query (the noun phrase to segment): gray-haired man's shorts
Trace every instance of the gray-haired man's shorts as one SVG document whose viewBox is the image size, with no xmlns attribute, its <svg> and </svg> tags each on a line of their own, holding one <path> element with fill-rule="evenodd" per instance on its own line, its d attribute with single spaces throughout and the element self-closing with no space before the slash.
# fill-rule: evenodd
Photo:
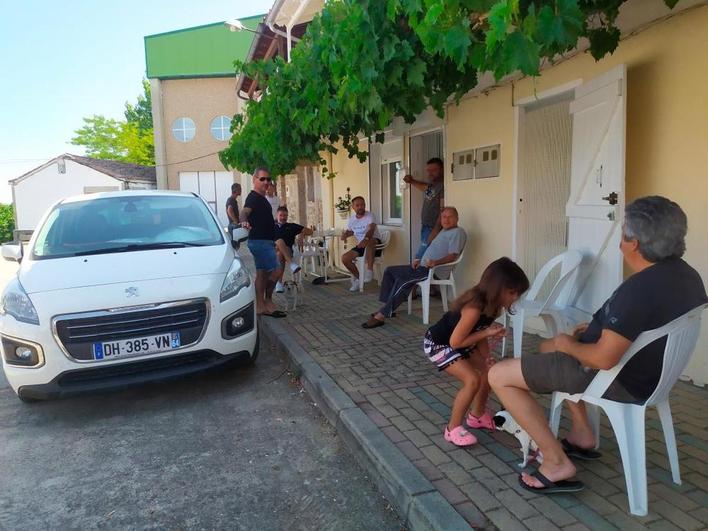
<svg viewBox="0 0 708 531">
<path fill-rule="evenodd" d="M 560 352 L 552 352 L 548 353 L 528 354 L 521 356 L 521 367 L 524 380 L 531 391 L 541 394 L 550 394 L 556 391 L 575 394 L 584 392 L 597 373 L 597 369 L 592 369 L 582 366 L 578 360 L 567 354 Z M 618 402 L 637 403 L 637 399 L 630 394 L 620 383 L 615 380 L 605 393 L 604 398 Z"/>
</svg>

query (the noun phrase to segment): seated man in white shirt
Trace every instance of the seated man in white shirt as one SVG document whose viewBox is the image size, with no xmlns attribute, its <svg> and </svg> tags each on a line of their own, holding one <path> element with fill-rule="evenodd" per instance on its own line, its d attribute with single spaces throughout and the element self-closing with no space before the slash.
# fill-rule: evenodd
<svg viewBox="0 0 708 531">
<path fill-rule="evenodd" d="M 343 264 L 353 275 L 350 291 L 358 291 L 360 274 L 356 264 L 356 258 L 366 255 L 366 268 L 364 282 L 370 281 L 373 277 L 373 271 L 374 259 L 377 253 L 376 245 L 381 243 L 380 236 L 373 214 L 367 211 L 364 197 L 358 196 L 352 200 L 353 213 L 349 218 L 347 226 L 341 237 L 344 242 L 353 235 L 357 242 L 356 246 L 343 254 L 342 259 Z"/>
</svg>

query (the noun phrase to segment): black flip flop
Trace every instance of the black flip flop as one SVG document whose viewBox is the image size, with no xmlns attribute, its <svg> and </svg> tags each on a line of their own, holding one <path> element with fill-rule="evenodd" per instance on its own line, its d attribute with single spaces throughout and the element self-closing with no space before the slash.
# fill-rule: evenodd
<svg viewBox="0 0 708 531">
<path fill-rule="evenodd" d="M 568 457 L 580 459 L 581 460 L 592 461 L 600 459 L 602 455 L 601 453 L 593 449 L 585 449 L 571 443 L 566 439 L 562 439 L 561 442 L 564 451 Z"/>
<path fill-rule="evenodd" d="M 528 491 L 540 494 L 550 494 L 571 493 L 578 492 L 584 489 L 584 485 L 581 481 L 565 480 L 561 480 L 554 482 L 550 480 L 538 470 L 530 474 L 530 476 L 540 481 L 544 486 L 540 488 L 529 486 L 523 480 L 521 475 L 517 478 L 521 487 Z"/>
<path fill-rule="evenodd" d="M 265 313 L 265 312 L 258 315 L 265 316 L 276 318 L 283 318 L 287 316 L 287 313 L 278 310 L 275 311 L 270 313 Z"/>
</svg>

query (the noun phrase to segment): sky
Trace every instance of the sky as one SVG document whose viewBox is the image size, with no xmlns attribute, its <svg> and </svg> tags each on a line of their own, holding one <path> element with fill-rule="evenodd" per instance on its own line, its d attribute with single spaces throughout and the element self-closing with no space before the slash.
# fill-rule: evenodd
<svg viewBox="0 0 708 531">
<path fill-rule="evenodd" d="M 82 126 L 82 118 L 97 114 L 122 120 L 125 101 L 135 102 L 142 90 L 141 80 L 145 75 L 143 36 L 184 28 L 267 13 L 275 0 L 123 0 L 116 2 L 105 0 L 0 0 L 0 203 L 11 203 L 11 191 L 6 182 L 65 152 L 83 154 L 83 148 L 69 143 L 74 131 Z"/>
</svg>

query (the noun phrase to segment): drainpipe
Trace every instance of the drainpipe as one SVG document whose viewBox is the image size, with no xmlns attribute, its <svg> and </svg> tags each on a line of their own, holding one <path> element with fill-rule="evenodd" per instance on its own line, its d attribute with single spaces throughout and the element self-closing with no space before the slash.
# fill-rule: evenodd
<svg viewBox="0 0 708 531">
<path fill-rule="evenodd" d="M 289 63 L 291 59 L 292 39 L 291 31 L 293 27 L 302 13 L 309 4 L 311 0 L 301 0 L 300 4 L 288 23 L 286 24 L 287 42 L 287 59 Z"/>
</svg>

